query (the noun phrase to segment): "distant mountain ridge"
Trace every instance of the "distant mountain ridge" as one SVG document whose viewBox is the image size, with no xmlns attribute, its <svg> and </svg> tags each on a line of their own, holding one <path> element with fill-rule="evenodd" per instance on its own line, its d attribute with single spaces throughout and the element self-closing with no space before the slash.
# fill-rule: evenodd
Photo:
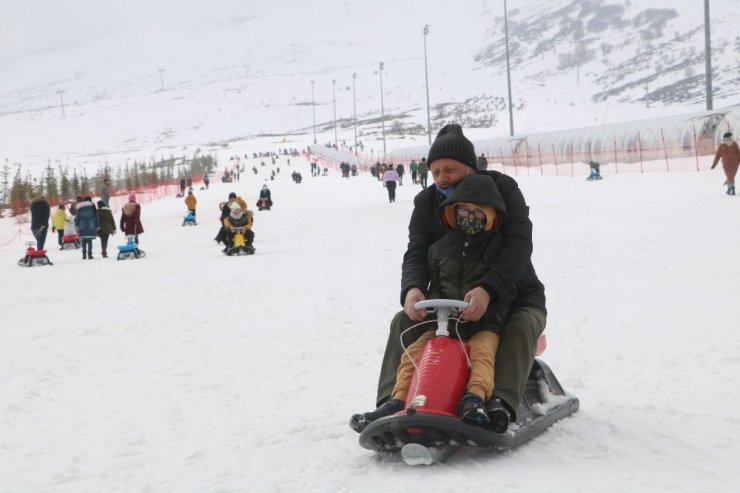
<svg viewBox="0 0 740 493">
<path fill-rule="evenodd" d="M 674 104 L 703 102 L 705 97 L 705 74 L 703 2 L 652 2 L 648 5 L 642 2 L 629 0 L 569 0 L 536 2 L 528 9 L 513 9 L 509 11 L 510 54 L 512 70 L 526 69 L 538 82 L 547 83 L 567 72 L 578 70 L 583 81 L 592 80 L 597 89 L 589 96 L 593 102 L 617 101 L 621 102 Z M 723 9 L 712 16 L 712 58 L 715 99 L 731 99 L 737 97 L 740 74 L 734 69 L 740 61 L 740 38 L 735 27 L 740 21 L 740 2 L 727 0 L 723 2 L 711 2 L 711 8 Z M 503 34 L 496 30 L 487 44 L 474 56 L 476 62 L 500 72 L 505 65 L 505 47 Z M 557 57 L 558 64 L 544 65 L 537 60 L 552 55 Z M 503 16 L 496 16 L 496 25 L 503 25 Z"/>
<path fill-rule="evenodd" d="M 73 0 L 65 3 L 64 29 L 78 34 L 73 41 L 0 62 L 0 129 L 2 158 L 46 166 L 48 159 L 84 163 L 130 158 L 134 154 L 159 157 L 190 152 L 202 146 L 214 150 L 232 147 L 261 135 L 288 136 L 293 140 L 333 140 L 335 121 L 340 140 L 353 140 L 356 113 L 358 138 L 371 148 L 382 149 L 382 133 L 396 146 L 415 145 L 427 140 L 427 104 L 424 48 L 428 48 L 428 88 L 432 133 L 452 120 L 489 138 L 509 134 L 502 2 L 485 0 L 454 8 L 444 0 L 379 1 L 374 2 L 323 0 L 300 2 L 277 0 L 273 2 L 214 0 L 207 5 L 188 4 L 174 10 L 140 0 L 115 8 L 127 21 L 85 33 L 87 5 Z M 515 133 L 532 133 L 701 110 L 704 104 L 704 48 L 702 1 L 653 0 L 649 6 L 635 0 L 509 0 L 508 11 Z M 740 39 L 733 28 L 740 23 L 740 0 L 712 1 L 714 107 L 736 104 Z M 429 24 L 429 36 L 422 36 L 422 27 Z"/>
</svg>

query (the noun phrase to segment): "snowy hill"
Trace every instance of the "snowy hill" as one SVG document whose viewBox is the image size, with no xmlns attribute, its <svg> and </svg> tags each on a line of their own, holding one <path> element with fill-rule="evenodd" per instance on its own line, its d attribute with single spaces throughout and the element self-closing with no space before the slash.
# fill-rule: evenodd
<svg viewBox="0 0 740 493">
<path fill-rule="evenodd" d="M 547 289 L 549 347 L 543 358 L 567 390 L 580 397 L 581 409 L 529 443 L 508 453 L 463 449 L 439 466 L 419 469 L 361 448 L 347 421 L 352 413 L 371 409 L 389 321 L 398 308 L 400 266 L 415 186 L 399 186 L 396 203 L 388 204 L 385 190 L 367 174 L 345 181 L 337 175 L 311 178 L 306 164 L 287 166 L 282 158 L 278 179 L 270 184 L 276 205 L 271 212 L 255 212 L 256 256 L 225 257 L 213 240 L 218 224 L 217 205 L 233 189 L 253 204 L 264 176 L 246 175 L 241 182 L 197 192 L 199 226 L 182 228 L 183 201 L 172 197 L 142 206 L 144 260 L 119 261 L 99 258 L 83 261 L 79 251 L 49 250 L 54 266 L 27 269 L 15 266 L 24 246 L 19 242 L 0 249 L 0 273 L 4 285 L 0 303 L 0 381 L 0 491 L 17 493 L 148 492 L 360 492 L 456 491 L 472 482 L 515 493 L 550 491 L 673 493 L 737 491 L 740 425 L 733 402 L 738 399 L 737 270 L 733 264 L 740 239 L 738 200 L 721 193 L 722 171 L 606 175 L 604 180 L 533 175 L 517 177 L 530 206 L 534 229 L 534 264 Z M 295 186 L 288 177 L 290 168 L 303 171 L 304 183 Z"/>
<path fill-rule="evenodd" d="M 303 159 L 281 159 L 236 183 L 197 190 L 199 226 L 182 228 L 183 199 L 167 197 L 143 204 L 145 259 L 119 262 L 111 258 L 82 261 L 79 251 L 48 250 L 54 266 L 26 269 L 16 265 L 30 236 L 28 225 L 1 219 L 14 235 L 0 246 L 0 493 L 9 492 L 373 492 L 488 490 L 515 492 L 682 493 L 739 491 L 740 424 L 733 403 L 738 398 L 737 273 L 734 260 L 740 239 L 739 199 L 723 195 L 721 169 L 709 170 L 706 156 L 698 172 L 605 173 L 601 182 L 513 170 L 527 200 L 534 227 L 533 262 L 547 289 L 549 347 L 544 357 L 566 389 L 579 397 L 581 409 L 526 445 L 506 453 L 464 449 L 433 468 L 413 468 L 361 448 L 347 421 L 352 413 L 371 409 L 389 321 L 398 308 L 400 268 L 416 186 L 400 186 L 395 204 L 366 172 L 346 181 L 335 175 L 312 177 Z M 500 2 L 385 1 L 212 1 L 205 3 L 136 0 L 114 3 L 89 0 L 1 2 L 4 24 L 0 37 L 0 159 L 40 168 L 50 161 L 75 167 L 121 164 L 132 158 L 190 154 L 199 148 L 218 155 L 223 166 L 233 154 L 306 146 L 313 139 L 312 80 L 319 143 L 334 140 L 332 88 L 336 88 L 338 139 L 353 140 L 353 72 L 360 132 L 367 149 L 381 150 L 379 68 L 382 61 L 389 149 L 426 143 L 426 135 L 401 133 L 426 122 L 422 27 L 428 23 L 430 100 L 436 111 L 466 121 L 466 134 L 475 139 L 506 134 L 505 77 L 500 66 Z M 649 9 L 675 9 L 652 42 L 655 53 L 699 51 L 700 2 L 615 2 L 614 22 L 603 21 L 606 2 L 510 1 L 512 29 L 522 41 L 513 49 L 517 132 L 588 125 L 701 109 L 692 80 L 679 69 L 649 81 L 651 90 L 689 84 L 675 95 L 682 103 L 643 104 L 641 86 L 655 57 L 639 70 L 640 35 L 652 22 L 633 32 L 627 26 Z M 217 205 L 235 190 L 252 206 L 269 170 L 282 168 L 271 186 L 275 208 L 255 215 L 255 257 L 225 257 L 213 239 L 218 226 Z M 735 0 L 713 1 L 713 20 L 730 23 L 716 34 L 721 95 L 732 83 Z M 579 8 L 584 10 L 582 46 L 597 53 L 601 42 L 612 45 L 608 62 L 598 55 L 579 68 L 580 85 L 560 54 L 574 53 L 574 38 L 567 29 Z M 300 186 L 288 178 L 294 168 L 304 173 Z M 694 55 L 689 66 L 700 75 L 701 63 Z"/>
<path fill-rule="evenodd" d="M 312 139 L 314 103 L 317 131 L 333 130 L 335 100 L 339 140 L 353 141 L 353 113 L 356 106 L 360 138 L 367 147 L 381 149 L 379 64 L 383 61 L 383 102 L 389 148 L 426 141 L 426 101 L 423 26 L 431 26 L 427 40 L 431 115 L 434 128 L 454 119 L 468 127 L 482 127 L 492 137 L 508 134 L 502 6 L 493 1 L 471 2 L 464 8 L 451 8 L 445 1 L 375 2 L 320 0 L 312 2 L 242 2 L 219 0 L 206 5 L 135 1 L 116 6 L 80 0 L 73 2 L 5 2 L 9 27 L 0 34 L 0 130 L 3 158 L 39 167 L 49 160 L 92 168 L 102 161 L 119 163 L 127 158 L 178 155 L 204 146 L 213 152 L 260 135 L 275 135 L 277 139 Z M 634 1 L 509 1 L 515 129 L 519 134 L 703 109 L 703 8 L 698 2 L 655 1 L 649 7 Z M 715 106 L 735 102 L 735 36 L 739 0 L 712 1 L 715 62 Z"/>
</svg>

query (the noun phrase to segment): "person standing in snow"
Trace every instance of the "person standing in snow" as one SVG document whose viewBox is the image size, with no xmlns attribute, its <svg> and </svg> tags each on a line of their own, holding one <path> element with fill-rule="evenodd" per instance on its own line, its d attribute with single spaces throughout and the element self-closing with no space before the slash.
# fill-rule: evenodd
<svg viewBox="0 0 740 493">
<path fill-rule="evenodd" d="M 82 247 L 82 259 L 93 259 L 92 248 L 92 242 L 97 236 L 99 227 L 98 214 L 90 196 L 85 196 L 82 201 L 77 206 L 77 214 L 75 217 L 75 224 L 80 234 L 80 238 Z"/>
<path fill-rule="evenodd" d="M 52 219 L 52 231 L 57 232 L 58 236 L 58 243 L 60 247 L 63 245 L 63 241 L 65 222 L 67 216 L 64 203 L 63 202 L 58 205 L 58 208 Z"/>
<path fill-rule="evenodd" d="M 43 250 L 48 230 L 50 215 L 50 205 L 46 198 L 42 196 L 33 200 L 30 206 L 31 220 L 31 230 L 37 244 L 37 250 Z"/>
<path fill-rule="evenodd" d="M 116 234 L 116 225 L 114 217 L 110 208 L 106 205 L 104 201 L 100 200 L 98 203 L 98 215 L 99 229 L 98 234 L 101 241 L 101 254 L 103 258 L 107 258 L 107 248 L 109 237 Z"/>
<path fill-rule="evenodd" d="M 425 157 L 421 159 L 419 166 L 419 180 L 423 190 L 427 188 L 428 174 L 429 169 L 427 163 L 426 159 Z"/>
<path fill-rule="evenodd" d="M 382 177 L 384 185 L 387 189 L 390 204 L 391 203 L 395 202 L 395 194 L 397 182 L 399 179 L 398 175 L 394 169 L 393 164 L 389 164 L 384 172 Z"/>
<path fill-rule="evenodd" d="M 487 159 L 483 153 L 481 153 L 477 160 L 477 169 L 485 171 L 488 167 L 488 163 Z"/>
<path fill-rule="evenodd" d="M 197 200 L 193 193 L 192 189 L 190 189 L 184 201 L 188 210 L 194 218 L 196 216 L 196 212 Z"/>
<path fill-rule="evenodd" d="M 727 187 L 726 194 L 736 196 L 734 179 L 737 173 L 740 162 L 740 149 L 731 132 L 727 132 L 723 135 L 723 139 L 716 152 L 711 169 L 715 168 L 721 159 L 726 178 L 724 183 Z"/>
<path fill-rule="evenodd" d="M 128 195 L 128 203 L 124 205 L 121 214 L 120 222 L 119 226 L 121 231 L 128 236 L 132 235 L 135 239 L 135 242 L 138 246 L 139 242 L 138 235 L 145 233 L 140 219 L 141 215 L 141 206 L 136 201 L 136 195 L 132 193 Z"/>
<path fill-rule="evenodd" d="M 403 351 L 399 341 L 402 334 L 406 347 L 421 336 L 423 328 L 409 329 L 427 316 L 426 311 L 413 308 L 416 302 L 428 299 L 430 275 L 428 263 L 429 250 L 445 233 L 439 214 L 439 207 L 452 193 L 465 176 L 476 174 L 492 179 L 502 196 L 507 214 L 499 228 L 502 239 L 501 250 L 485 271 L 477 285 L 464 294 L 464 300 L 470 304 L 460 315 L 467 321 L 478 322 L 492 307 L 497 310 L 500 303 L 511 297 L 511 309 L 503 323 L 499 347 L 496 353 L 493 396 L 485 405 L 494 431 L 505 432 L 510 421 L 515 420 L 535 354 L 537 339 L 545 328 L 546 316 L 544 285 L 539 281 L 531 261 L 532 245 L 532 224 L 529 218 L 529 209 L 515 179 L 496 171 L 478 171 L 476 154 L 472 143 L 464 135 L 459 124 L 449 124 L 442 128 L 429 150 L 427 160 L 435 183 L 416 195 L 409 225 L 409 243 L 403 258 L 400 301 L 404 309 L 393 318 L 379 377 L 376 410 L 352 416 L 351 425 L 360 423 L 361 429 L 372 421 L 399 411 L 398 404 L 391 397 Z"/>
<path fill-rule="evenodd" d="M 418 169 L 418 165 L 414 159 L 412 159 L 409 166 L 412 180 L 412 184 L 416 184 L 417 182 Z"/>
</svg>

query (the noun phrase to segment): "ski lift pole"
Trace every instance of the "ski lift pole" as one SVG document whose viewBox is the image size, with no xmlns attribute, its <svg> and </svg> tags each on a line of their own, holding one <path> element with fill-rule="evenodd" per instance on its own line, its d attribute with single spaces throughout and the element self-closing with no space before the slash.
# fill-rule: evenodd
<svg viewBox="0 0 740 493">
<path fill-rule="evenodd" d="M 551 144 L 553 153 L 553 159 L 555 166 L 556 176 L 559 176 L 558 168 L 557 155 L 555 149 L 554 144 Z"/>
<path fill-rule="evenodd" d="M 617 153 L 617 147 L 616 140 L 616 136 L 613 136 L 614 152 L 615 173 L 616 174 L 618 174 Z"/>
<path fill-rule="evenodd" d="M 670 171 L 668 157 L 665 139 L 664 134 L 662 127 L 661 128 L 661 135 L 666 163 L 666 169 L 669 173 Z"/>
<path fill-rule="evenodd" d="M 695 125 L 692 125 L 694 142 L 694 146 L 696 162 L 696 167 L 697 173 L 699 170 L 699 166 L 698 145 L 696 132 Z"/>
<path fill-rule="evenodd" d="M 542 157 L 540 144 L 538 141 L 538 155 L 541 173 L 541 177 L 544 174 L 543 167 Z"/>
<path fill-rule="evenodd" d="M 571 177 L 574 177 L 574 154 L 575 154 L 572 143 L 571 141 L 570 153 L 571 167 Z"/>
<path fill-rule="evenodd" d="M 641 171 L 641 173 L 644 173 L 643 160 L 642 151 L 642 147 L 640 135 L 640 133 L 638 130 L 637 137 L 638 149 L 640 161 Z"/>
</svg>

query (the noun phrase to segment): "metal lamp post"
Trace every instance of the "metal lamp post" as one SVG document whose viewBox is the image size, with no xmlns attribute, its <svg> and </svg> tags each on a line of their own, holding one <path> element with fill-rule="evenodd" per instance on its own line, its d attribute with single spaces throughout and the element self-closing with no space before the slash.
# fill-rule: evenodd
<svg viewBox="0 0 740 493">
<path fill-rule="evenodd" d="M 65 91 L 64 90 L 61 90 L 57 91 L 60 97 L 61 109 L 63 118 L 65 118 L 65 112 L 63 95 Z"/>
<path fill-rule="evenodd" d="M 354 132 L 354 145 L 355 155 L 357 155 L 357 127 L 356 104 L 356 100 L 355 81 L 357 77 L 357 73 L 352 73 L 353 101 L 353 110 Z"/>
<path fill-rule="evenodd" d="M 711 46 L 710 23 L 709 4 L 709 0 L 705 0 L 704 5 L 705 23 L 705 67 L 706 75 L 705 73 L 706 85 L 706 110 L 713 110 L 712 68 L 711 61 Z"/>
<path fill-rule="evenodd" d="M 313 143 L 315 144 L 317 143 L 316 130 L 316 126 L 315 105 L 314 89 L 315 81 L 311 80 L 312 102 L 313 125 Z"/>
<path fill-rule="evenodd" d="M 383 150 L 383 159 L 385 159 L 386 151 L 385 125 L 384 122 L 384 111 L 383 94 L 382 71 L 384 67 L 384 63 L 380 61 L 379 66 L 380 87 L 381 109 L 381 120 L 382 128 Z"/>
<path fill-rule="evenodd" d="M 508 32 L 507 7 L 506 0 L 504 0 L 504 9 L 505 31 L 506 58 L 507 74 L 508 99 L 509 113 L 510 132 L 510 136 L 514 135 L 513 117 L 512 98 L 511 86 L 510 67 L 509 47 Z"/>
<path fill-rule="evenodd" d="M 333 101 L 333 106 L 334 128 L 334 133 L 335 137 L 334 142 L 336 148 L 338 149 L 337 127 L 336 106 L 336 79 L 332 79 Z"/>
<path fill-rule="evenodd" d="M 429 33 L 429 26 L 425 25 L 423 30 L 424 42 L 424 51 L 425 71 L 426 93 L 427 112 L 428 128 L 428 142 L 431 146 L 431 124 L 430 115 L 429 92 L 428 70 L 427 65 L 427 51 L 426 38 Z"/>
</svg>

